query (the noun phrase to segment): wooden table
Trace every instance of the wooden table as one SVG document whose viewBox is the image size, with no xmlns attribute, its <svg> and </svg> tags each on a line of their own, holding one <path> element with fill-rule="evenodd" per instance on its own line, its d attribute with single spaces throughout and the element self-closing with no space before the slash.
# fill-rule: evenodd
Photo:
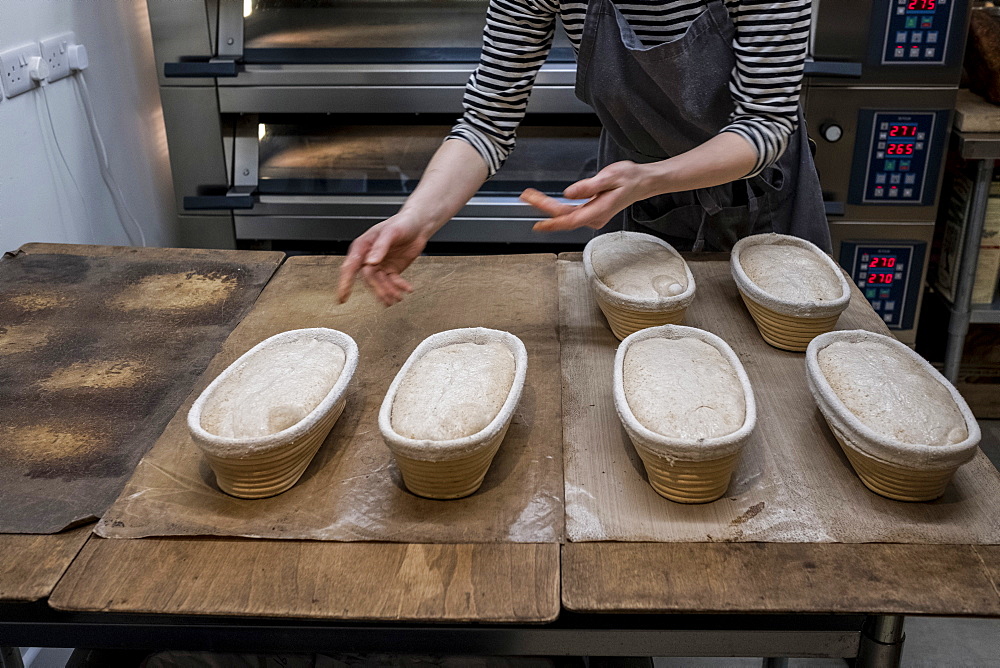
<svg viewBox="0 0 1000 668">
<path fill-rule="evenodd" d="M 850 544 L 686 543 L 471 544 L 451 545 L 277 541 L 224 538 L 165 538 L 114 540 L 91 537 L 49 599 L 50 608 L 25 614 L 0 607 L 0 636 L 15 634 L 20 644 L 64 642 L 63 646 L 93 645 L 95 632 L 107 646 L 320 651 L 390 651 L 511 654 L 805 656 L 854 656 L 861 641 L 861 616 L 868 613 L 1000 616 L 1000 547 Z M 42 563 L 24 570 L 46 570 Z"/>
</svg>

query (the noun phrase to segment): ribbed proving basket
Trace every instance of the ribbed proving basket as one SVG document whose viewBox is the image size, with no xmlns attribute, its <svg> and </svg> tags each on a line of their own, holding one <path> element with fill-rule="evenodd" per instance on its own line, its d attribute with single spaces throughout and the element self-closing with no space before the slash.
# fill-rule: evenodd
<svg viewBox="0 0 1000 668">
<path fill-rule="evenodd" d="M 849 306 L 851 289 L 840 268 L 826 253 L 808 241 L 787 235 L 773 234 L 760 234 L 741 239 L 734 247 L 731 254 L 731 271 L 740 293 L 764 340 L 776 348 L 797 352 L 805 351 L 810 341 L 817 336 L 834 328 L 840 315 Z M 746 248 L 760 244 L 776 244 L 802 247 L 815 253 L 839 280 L 842 289 L 841 296 L 834 300 L 820 302 L 812 301 L 793 301 L 781 298 L 766 292 L 747 276 L 739 257 Z"/>
<path fill-rule="evenodd" d="M 720 498 L 726 491 L 741 450 L 756 425 L 756 411 L 754 395 L 748 377 L 736 354 L 720 337 L 700 329 L 676 325 L 668 325 L 641 330 L 627 337 L 618 348 L 613 371 L 613 392 L 616 410 L 637 452 L 643 461 L 651 485 L 656 492 L 668 499 L 682 503 L 706 503 Z M 744 422 L 738 430 L 726 435 L 697 441 L 665 436 L 650 430 L 639 422 L 629 406 L 624 388 L 624 368 L 625 358 L 630 347 L 643 340 L 662 337 L 670 339 L 695 338 L 716 348 L 733 368 L 744 394 L 745 410 Z"/>
<path fill-rule="evenodd" d="M 587 244 L 583 253 L 584 268 L 598 304 L 605 316 L 615 336 L 620 340 L 641 329 L 668 324 L 679 324 L 683 322 L 687 308 L 694 299 L 695 289 L 694 277 L 687 264 L 676 250 L 667 242 L 654 236 L 636 232 L 622 231 L 598 235 Z M 605 244 L 623 243 L 640 240 L 653 242 L 665 248 L 684 263 L 687 286 L 684 291 L 675 296 L 650 298 L 634 297 L 616 291 L 607 286 L 594 271 L 592 259 L 594 250 Z"/>
<path fill-rule="evenodd" d="M 216 477 L 217 483 L 222 491 L 239 498 L 256 499 L 277 495 L 292 487 L 305 471 L 343 411 L 346 403 L 346 391 L 356 369 L 358 358 L 357 345 L 351 337 L 339 331 L 325 328 L 309 328 L 283 332 L 260 343 L 227 367 L 198 397 L 188 414 L 188 426 L 194 441 L 203 451 Z M 270 435 L 242 438 L 226 437 L 211 433 L 201 425 L 205 404 L 226 383 L 233 382 L 236 375 L 253 357 L 269 354 L 282 345 L 299 338 L 316 338 L 334 343 L 345 352 L 345 364 L 337 381 L 316 407 L 294 425 Z"/>
<path fill-rule="evenodd" d="M 436 499 L 454 499 L 470 495 L 479 489 L 509 427 L 524 386 L 527 368 L 527 351 L 519 338 L 507 332 L 484 328 L 464 328 L 441 332 L 428 337 L 418 345 L 397 374 L 389 388 L 381 406 L 379 416 L 379 428 L 386 443 L 393 454 L 407 489 L 416 495 Z M 401 383 L 414 364 L 430 351 L 449 345 L 469 342 L 483 344 L 493 342 L 503 343 L 513 355 L 515 362 L 515 375 L 507 396 L 498 413 L 486 427 L 474 434 L 461 438 L 445 440 L 413 439 L 399 434 L 392 426 L 392 408 Z"/>
<path fill-rule="evenodd" d="M 904 501 L 929 501 L 941 496 L 958 468 L 974 456 L 981 436 L 979 426 L 965 401 L 954 387 L 924 359 L 905 345 L 890 337 L 863 330 L 848 330 L 822 334 L 811 341 L 806 354 L 807 381 L 820 410 L 860 479 L 873 492 L 892 499 Z M 917 362 L 924 372 L 945 387 L 965 420 L 968 437 L 958 444 L 935 445 L 906 443 L 876 432 L 854 415 L 840 399 L 822 372 L 818 357 L 821 350 L 837 341 L 858 342 L 866 340 L 878 340 Z"/>
</svg>

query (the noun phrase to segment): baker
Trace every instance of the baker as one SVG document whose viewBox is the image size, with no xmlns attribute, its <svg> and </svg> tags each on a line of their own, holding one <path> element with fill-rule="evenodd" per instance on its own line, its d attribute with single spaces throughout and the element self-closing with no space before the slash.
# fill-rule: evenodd
<svg viewBox="0 0 1000 668">
<path fill-rule="evenodd" d="M 593 108 L 602 123 L 598 174 L 567 187 L 564 197 L 587 201 L 572 206 L 529 188 L 520 197 L 550 216 L 533 227 L 546 232 L 589 227 L 602 232 L 622 229 L 646 232 L 664 238 L 680 250 L 728 250 L 743 236 L 772 231 L 802 237 L 829 251 L 831 243 L 818 179 L 798 101 L 811 20 L 810 0 L 636 0 L 627 4 L 603 0 L 490 0 L 481 59 L 466 87 L 463 117 L 436 152 L 417 186 L 396 215 L 372 227 L 353 242 L 341 270 L 338 297 L 345 302 L 359 273 L 383 304 L 394 304 L 413 288 L 400 274 L 422 252 L 429 238 L 461 209 L 509 155 L 537 73 L 551 47 L 558 16 L 577 54 L 576 95 Z"/>
</svg>

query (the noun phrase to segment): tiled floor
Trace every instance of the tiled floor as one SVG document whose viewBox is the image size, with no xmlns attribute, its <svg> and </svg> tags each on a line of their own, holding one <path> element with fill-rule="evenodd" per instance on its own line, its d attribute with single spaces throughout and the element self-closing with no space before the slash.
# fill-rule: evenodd
<svg viewBox="0 0 1000 668">
<path fill-rule="evenodd" d="M 1000 620 L 966 619 L 931 617 L 908 617 L 905 623 L 906 640 L 902 660 L 903 668 L 936 668 L 944 666 L 959 668 L 1000 668 Z M 658 658 L 654 660 L 655 668 L 757 668 L 762 665 L 761 659 L 681 658 Z M 983 430 L 982 449 L 996 466 L 1000 469 L 1000 420 L 981 420 L 980 424 Z M 71 650 L 47 649 L 34 655 L 34 660 L 25 668 L 64 668 Z M 789 661 L 789 668 L 830 668 L 847 666 L 846 661 L 835 659 L 793 659 Z"/>
</svg>

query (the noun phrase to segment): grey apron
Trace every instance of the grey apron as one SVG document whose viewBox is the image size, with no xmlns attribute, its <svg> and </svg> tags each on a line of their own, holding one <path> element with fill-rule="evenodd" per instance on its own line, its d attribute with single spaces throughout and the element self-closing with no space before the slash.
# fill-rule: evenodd
<svg viewBox="0 0 1000 668">
<path fill-rule="evenodd" d="M 729 85 L 736 59 L 732 46 L 736 29 L 722 0 L 711 0 L 685 33 L 674 41 L 645 48 L 611 0 L 590 0 L 578 57 L 576 95 L 593 108 L 603 125 L 599 155 L 599 167 L 623 160 L 645 163 L 662 160 L 683 153 L 709 140 L 728 124 L 734 107 Z M 801 108 L 798 126 L 780 159 L 757 176 L 709 188 L 660 195 L 633 204 L 609 223 L 601 232 L 623 229 L 652 233 L 683 249 L 727 251 L 744 236 L 771 231 L 805 238 L 827 251 L 832 247 L 817 173 L 808 144 Z"/>
</svg>

